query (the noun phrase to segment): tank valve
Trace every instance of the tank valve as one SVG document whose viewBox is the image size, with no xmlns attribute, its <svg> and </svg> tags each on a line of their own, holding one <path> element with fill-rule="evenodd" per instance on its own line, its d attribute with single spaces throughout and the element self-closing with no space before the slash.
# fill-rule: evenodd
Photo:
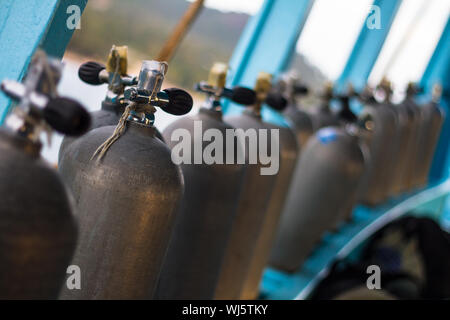
<svg viewBox="0 0 450 320">
<path fill-rule="evenodd" d="M 18 102 L 18 105 L 8 117 L 6 121 L 6 126 L 17 133 L 34 141 L 38 141 L 40 132 L 46 130 L 50 138 L 51 128 L 63 134 L 67 135 L 76 136 L 84 134 L 88 129 L 90 125 L 90 115 L 78 102 L 72 99 L 58 96 L 56 89 L 58 83 L 61 77 L 62 63 L 56 59 L 48 58 L 43 51 L 37 51 L 32 60 L 26 76 L 22 84 L 11 80 L 4 80 L 1 84 L 1 90 L 12 99 Z"/>
<path fill-rule="evenodd" d="M 100 85 L 106 83 L 108 84 L 108 90 L 106 100 L 112 102 L 121 101 L 126 86 L 136 85 L 138 81 L 137 77 L 127 75 L 128 55 L 128 46 L 116 46 L 114 45 L 111 50 L 106 65 L 92 61 L 87 62 L 81 65 L 78 71 L 79 78 L 85 83 L 93 85 Z"/>
</svg>

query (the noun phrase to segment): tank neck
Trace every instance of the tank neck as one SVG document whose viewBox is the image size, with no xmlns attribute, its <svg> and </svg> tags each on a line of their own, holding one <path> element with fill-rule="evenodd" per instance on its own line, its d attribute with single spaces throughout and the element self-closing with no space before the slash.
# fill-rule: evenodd
<svg viewBox="0 0 450 320">
<path fill-rule="evenodd" d="M 255 109 L 251 107 L 252 108 L 244 109 L 243 114 L 244 114 L 258 120 L 258 121 L 262 122 L 262 117 L 261 113 L 259 109 Z"/>
<path fill-rule="evenodd" d="M 121 114 L 124 112 L 125 108 L 125 106 L 124 105 L 105 100 L 105 101 L 102 102 L 101 109 L 102 110 L 110 112 L 113 112 L 117 114 Z"/>
<path fill-rule="evenodd" d="M 203 104 L 201 108 L 201 109 L 214 111 L 215 112 L 222 113 L 222 106 L 220 100 L 221 99 L 219 96 L 211 95 L 207 97 L 207 98 Z"/>
<path fill-rule="evenodd" d="M 202 107 L 199 109 L 199 113 L 206 115 L 215 119 L 219 121 L 222 121 L 223 116 L 221 108 L 217 109 L 213 109 L 205 107 Z"/>
<path fill-rule="evenodd" d="M 148 126 L 132 121 L 127 121 L 126 123 L 127 131 L 130 132 L 140 135 L 145 136 L 151 137 L 155 137 L 156 132 L 156 128 L 153 126 Z"/>
</svg>

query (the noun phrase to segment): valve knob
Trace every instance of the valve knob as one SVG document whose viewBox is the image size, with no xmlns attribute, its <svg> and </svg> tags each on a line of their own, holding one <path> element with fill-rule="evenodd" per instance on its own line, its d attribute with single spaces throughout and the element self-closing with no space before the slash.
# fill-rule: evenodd
<svg viewBox="0 0 450 320">
<path fill-rule="evenodd" d="M 175 115 L 182 115 L 186 114 L 191 111 L 193 104 L 193 100 L 190 94 L 182 89 L 176 88 L 170 88 L 163 90 L 168 96 L 168 100 L 169 100 L 168 104 L 161 106 L 161 109 L 168 113 Z"/>
<path fill-rule="evenodd" d="M 265 103 L 271 107 L 272 108 L 278 111 L 281 111 L 285 109 L 288 103 L 286 99 L 283 96 L 283 95 L 277 92 L 270 92 L 267 96 Z"/>
<path fill-rule="evenodd" d="M 87 132 L 90 126 L 91 120 L 90 114 L 75 100 L 68 98 L 57 97 L 50 100 L 47 105 L 43 110 L 43 116 L 46 122 L 55 130 L 63 134 L 71 136 L 79 136 Z"/>
<path fill-rule="evenodd" d="M 244 87 L 237 86 L 232 89 L 232 93 L 230 97 L 229 97 L 232 101 L 242 105 L 251 105 L 255 103 L 256 99 L 256 94 L 254 90 Z"/>
<path fill-rule="evenodd" d="M 105 69 L 104 65 L 96 62 L 90 61 L 81 65 L 78 72 L 79 78 L 84 82 L 93 85 L 99 85 L 103 83 L 100 79 L 100 72 Z"/>
<path fill-rule="evenodd" d="M 305 86 L 300 84 L 295 84 L 292 89 L 294 94 L 297 95 L 305 95 L 309 93 L 309 91 L 308 87 Z"/>
</svg>

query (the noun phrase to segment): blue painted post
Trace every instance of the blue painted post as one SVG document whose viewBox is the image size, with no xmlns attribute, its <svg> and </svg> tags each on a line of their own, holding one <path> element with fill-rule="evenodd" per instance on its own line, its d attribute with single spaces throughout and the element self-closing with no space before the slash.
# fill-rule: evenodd
<svg viewBox="0 0 450 320">
<path fill-rule="evenodd" d="M 367 25 L 367 18 L 364 22 L 361 31 L 353 49 L 340 77 L 335 83 L 336 91 L 341 92 L 345 91 L 350 82 L 357 91 L 363 89 L 379 55 L 401 3 L 401 0 L 375 0 L 372 8 L 379 8 L 379 15 L 381 19 L 381 25 L 379 29 L 369 29 Z M 375 13 L 374 9 L 369 12 L 368 18 Z"/>
<path fill-rule="evenodd" d="M 450 93 L 450 18 L 449 18 L 440 39 L 420 82 L 421 87 L 425 88 L 425 94 L 430 95 L 433 85 L 437 83 L 441 84 L 443 88 L 443 95 L 441 101 L 441 106 L 445 109 L 446 115 L 445 121 L 443 125 L 441 134 L 434 157 L 430 174 L 430 181 L 433 182 L 444 178 L 448 178 L 450 173 Z"/>
<path fill-rule="evenodd" d="M 67 8 L 72 5 L 77 5 L 82 13 L 87 3 L 87 0 L 0 0 L 0 46 L 2 49 L 0 52 L 0 81 L 6 78 L 15 80 L 19 80 L 23 77 L 32 56 L 37 47 L 40 46 L 50 55 L 58 57 L 62 56 L 74 30 L 69 29 L 66 23 L 71 14 L 67 12 Z M 8 112 L 9 100 L 0 92 L 0 124 Z"/>
<path fill-rule="evenodd" d="M 264 71 L 276 75 L 285 70 L 289 63 L 292 56 L 295 51 L 296 44 L 309 12 L 312 5 L 312 0 L 265 0 L 259 12 L 250 19 L 245 29 L 230 61 L 230 78 L 228 82 L 229 85 L 243 85 L 252 88 L 259 72 Z M 286 125 L 282 116 L 275 112 L 269 110 L 264 107 L 262 113 L 265 120 L 276 123 L 280 125 Z M 236 105 L 224 102 L 224 112 L 229 114 L 240 112 L 241 108 Z"/>
</svg>

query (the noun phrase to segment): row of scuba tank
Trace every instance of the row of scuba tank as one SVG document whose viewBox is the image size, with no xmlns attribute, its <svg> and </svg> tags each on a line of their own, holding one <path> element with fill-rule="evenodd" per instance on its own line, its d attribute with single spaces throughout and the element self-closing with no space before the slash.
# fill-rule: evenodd
<svg viewBox="0 0 450 320">
<path fill-rule="evenodd" d="M 414 101 L 415 89 L 411 84 L 406 100 L 397 105 L 390 103 L 390 87 L 383 83 L 379 89 L 385 93 L 383 100 L 376 100 L 371 90 L 336 95 L 328 85 L 321 96 L 321 105 L 305 111 L 296 104 L 297 98 L 309 91 L 295 77 L 284 75 L 274 82 L 270 74 L 260 72 L 253 89 L 242 87 L 226 88 L 227 66 L 218 62 L 212 67 L 208 80 L 195 85 L 196 90 L 206 95 L 207 99 L 195 115 L 188 115 L 193 105 L 192 97 L 184 90 L 176 88 L 161 90 L 168 66 L 165 62 L 143 61 L 139 76 L 129 76 L 127 70 L 127 47 L 112 46 L 106 65 L 88 61 L 79 68 L 79 78 L 90 85 L 109 84 L 100 110 L 89 114 L 75 101 L 57 96 L 56 87 L 61 75 L 62 64 L 39 51 L 34 57 L 23 82 L 3 81 L 1 89 L 17 103 L 0 131 L 0 189 L 3 199 L 0 205 L 0 298 L 85 299 L 256 299 L 264 268 L 269 265 L 286 272 L 296 272 L 325 232 L 351 218 L 352 209 L 357 202 L 373 206 L 391 197 L 425 185 L 444 115 L 438 104 L 438 91 L 429 104 L 418 106 Z M 228 129 L 277 129 L 279 139 L 270 148 L 279 152 L 279 169 L 276 175 L 260 175 L 264 164 L 234 161 L 208 164 L 196 162 L 194 154 L 186 155 L 191 161 L 175 165 L 171 150 L 178 144 L 172 138 L 179 128 L 189 133 L 192 149 L 199 145 L 205 148 L 209 144 L 195 130 L 199 121 L 203 130 L 214 129 L 225 136 Z M 40 158 L 40 135 L 45 131 L 50 138 L 53 129 L 66 135 L 60 149 L 57 172 Z M 265 122 L 260 113 L 264 104 L 283 114 L 290 125 L 285 127 Z M 181 117 L 160 132 L 154 126 L 156 108 Z M 224 98 L 245 107 L 241 114 L 222 115 L 222 102 Z M 358 117 L 350 110 L 350 101 L 356 97 L 365 105 Z M 235 139 L 235 146 L 247 152 L 253 147 L 248 140 Z M 331 111 L 331 100 L 340 101 L 340 111 Z M 79 273 L 77 278 L 68 275 L 69 270 Z M 233 152 L 230 160 L 236 160 L 237 152 Z M 221 156 L 227 160 L 226 149 Z"/>
</svg>

